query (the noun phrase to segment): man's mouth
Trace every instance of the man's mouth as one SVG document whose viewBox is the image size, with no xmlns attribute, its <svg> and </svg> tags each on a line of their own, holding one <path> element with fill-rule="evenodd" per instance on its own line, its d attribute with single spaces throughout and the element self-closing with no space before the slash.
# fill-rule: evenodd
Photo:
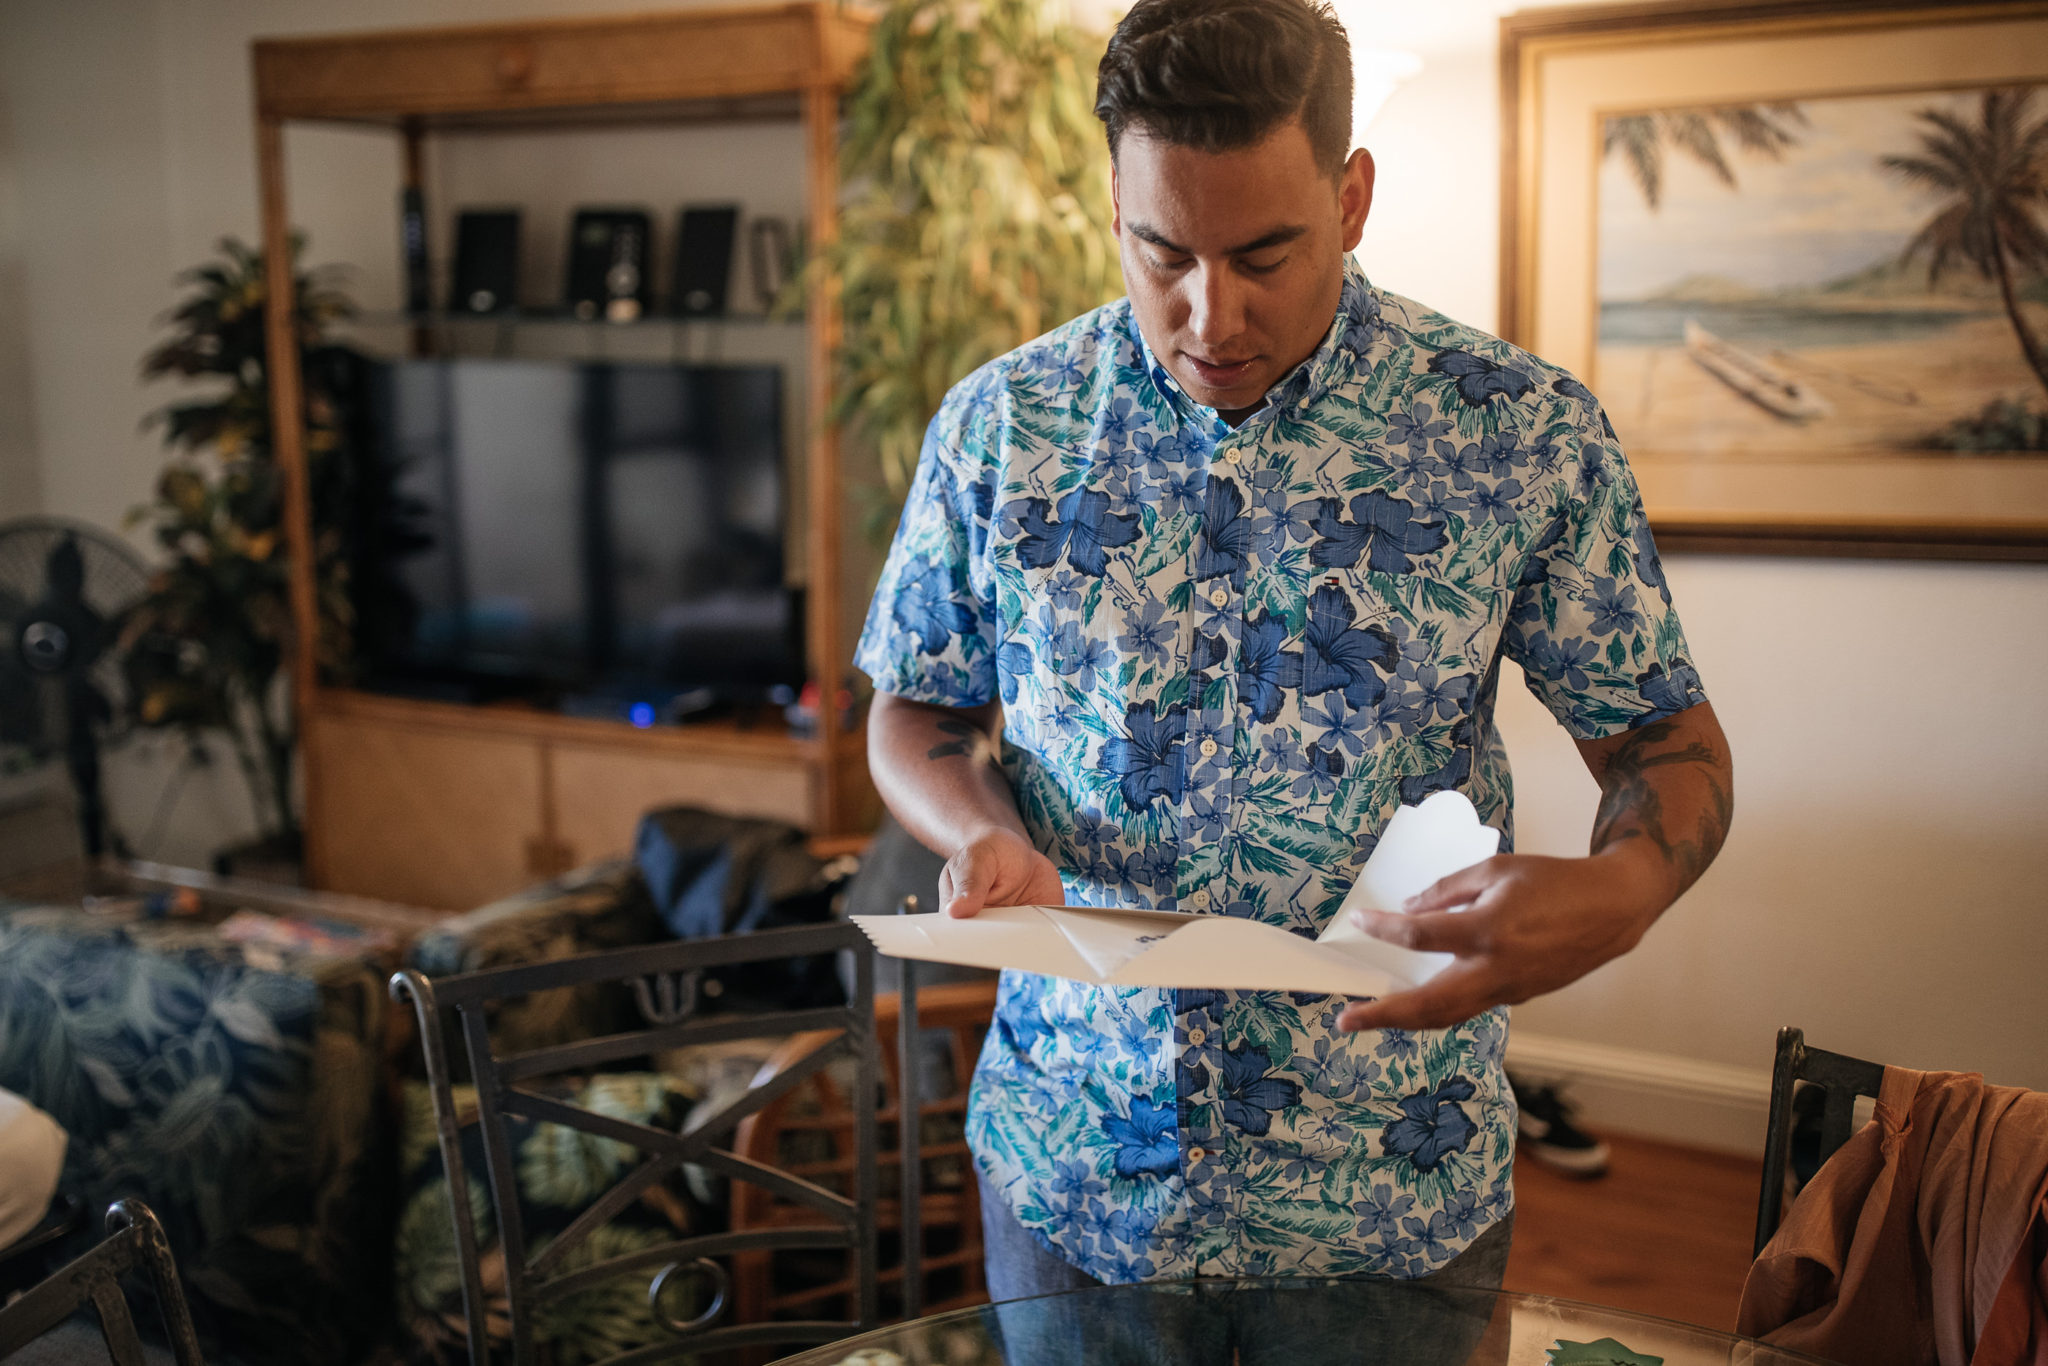
<svg viewBox="0 0 2048 1366">
<path fill-rule="evenodd" d="M 1206 385 L 1213 388 L 1229 388 L 1243 380 L 1257 360 L 1256 356 L 1236 361 L 1223 362 L 1207 360 L 1183 353 L 1199 379 Z"/>
</svg>

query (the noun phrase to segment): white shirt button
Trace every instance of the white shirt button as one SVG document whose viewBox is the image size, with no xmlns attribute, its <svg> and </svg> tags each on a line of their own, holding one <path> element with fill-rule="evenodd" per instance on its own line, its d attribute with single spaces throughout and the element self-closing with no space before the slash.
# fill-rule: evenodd
<svg viewBox="0 0 2048 1366">
<path fill-rule="evenodd" d="M 1200 1147 L 1191 1147 L 1187 1154 L 1188 1162 L 1196 1164 L 1202 1162 L 1207 1156 L 1206 1150 Z"/>
<path fill-rule="evenodd" d="M 1225 588 L 1218 587 L 1209 594 L 1209 601 L 1216 607 L 1223 607 L 1229 600 L 1229 593 Z"/>
<path fill-rule="evenodd" d="M 1204 738 L 1198 747 L 1200 754 L 1205 757 L 1211 757 L 1218 751 L 1217 743 L 1211 738 Z"/>
<path fill-rule="evenodd" d="M 1240 451 L 1234 447 L 1220 453 L 1220 459 L 1226 464 L 1235 466 L 1240 458 Z"/>
<path fill-rule="evenodd" d="M 1205 910 L 1209 907 L 1211 900 L 1210 893 L 1205 889 L 1195 891 L 1189 896 L 1188 901 L 1191 906 L 1198 911 Z"/>
<path fill-rule="evenodd" d="M 1188 1031 L 1188 1041 L 1191 1046 L 1199 1047 L 1206 1041 L 1206 1031 L 1200 1028 L 1195 1028 Z"/>
</svg>

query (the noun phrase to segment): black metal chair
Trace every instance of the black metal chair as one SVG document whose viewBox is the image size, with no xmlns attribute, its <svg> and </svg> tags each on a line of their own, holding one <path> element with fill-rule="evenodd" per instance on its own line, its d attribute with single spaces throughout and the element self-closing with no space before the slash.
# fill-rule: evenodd
<svg viewBox="0 0 2048 1366">
<path fill-rule="evenodd" d="M 127 1273 L 140 1269 L 149 1277 L 177 1366 L 204 1366 L 172 1254 L 159 1221 L 144 1203 L 129 1199 L 113 1204 L 105 1217 L 109 1236 L 91 1251 L 61 1269 L 0 1310 L 0 1360 L 7 1357 L 61 1325 L 90 1303 L 97 1311 L 106 1345 L 114 1366 L 144 1366 L 144 1353 L 121 1281 Z"/>
<path fill-rule="evenodd" d="M 431 980 L 410 969 L 391 978 L 393 998 L 411 1002 L 418 1020 L 449 1188 L 472 1366 L 488 1366 L 487 1303 L 443 1032 L 444 1010 L 459 1020 L 471 1070 L 503 1260 L 513 1360 L 521 1366 L 536 1362 L 535 1311 L 563 1296 L 631 1272 L 650 1270 L 649 1309 L 675 1338 L 611 1356 L 603 1366 L 624 1366 L 762 1345 L 812 1345 L 872 1329 L 881 1318 L 878 1259 L 880 1042 L 874 1022 L 874 953 L 865 936 L 851 924 L 837 923 L 616 950 Z M 695 1045 L 791 1035 L 831 1030 L 830 1041 L 771 1076 L 758 1077 L 744 1094 L 712 1115 L 692 1113 L 677 1132 L 619 1120 L 538 1093 L 521 1084 Z M 820 1213 L 817 1223 L 685 1237 L 564 1273 L 564 1258 L 645 1192 L 686 1165 L 760 1187 Z M 855 1060 L 857 1093 L 875 1099 L 858 1107 L 851 1197 L 733 1151 L 732 1136 L 739 1123 L 843 1057 Z M 529 1253 L 505 1122 L 512 1117 L 557 1124 L 631 1146 L 646 1156 L 535 1256 Z M 745 1252 L 843 1248 L 852 1258 L 854 1319 L 717 1324 L 727 1305 L 730 1276 L 718 1259 Z M 500 1056 L 490 1036 L 487 1013 L 494 1002 L 542 991 L 608 983 L 632 990 L 646 1025 L 630 1032 Z M 855 968 L 847 1005 L 763 1014 L 698 1014 L 700 981 L 707 970 L 850 950 Z M 918 1125 L 903 1125 L 905 1290 L 917 1286 Z M 709 1307 L 686 1321 L 661 1307 L 668 1288 L 701 1275 L 711 1292 Z M 904 972 L 898 1046 L 908 1055 L 917 1031 L 913 974 Z"/>
<path fill-rule="evenodd" d="M 1801 1083 L 1823 1092 L 1817 1165 L 1826 1161 L 1850 1136 L 1854 1128 L 1855 1103 L 1858 1096 L 1877 1097 L 1885 1069 L 1883 1065 L 1807 1046 L 1801 1029 L 1786 1026 L 1778 1032 L 1773 1071 L 1769 1115 L 1753 1256 L 1760 1255 L 1782 1221 L 1788 1170 L 1792 1159 L 1795 1095 Z"/>
<path fill-rule="evenodd" d="M 0 1248 L 0 1303 L 4 1303 L 15 1294 L 44 1279 L 50 1272 L 49 1259 L 64 1242 L 86 1227 L 85 1206 L 77 1196 L 60 1191 L 53 1198 L 42 1219 L 14 1242 Z"/>
</svg>

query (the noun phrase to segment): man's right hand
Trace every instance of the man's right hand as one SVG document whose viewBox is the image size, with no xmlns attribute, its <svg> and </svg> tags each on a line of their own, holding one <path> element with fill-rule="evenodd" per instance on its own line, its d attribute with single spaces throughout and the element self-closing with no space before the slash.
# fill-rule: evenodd
<svg viewBox="0 0 2048 1366">
<path fill-rule="evenodd" d="M 974 708 L 955 708 L 903 699 L 878 690 L 874 698 L 867 727 L 869 768 L 881 796 L 908 832 L 937 854 L 951 853 L 941 872 L 938 891 L 942 911 L 956 918 L 971 917 L 987 906 L 1064 904 L 1064 892 L 1054 864 L 1030 842 L 997 757 L 1001 712 L 996 701 Z"/>
<path fill-rule="evenodd" d="M 1055 866 L 1019 832 L 997 826 L 973 835 L 943 866 L 938 885 L 942 912 L 956 918 L 969 918 L 987 906 L 1064 904 L 1064 891 Z"/>
</svg>

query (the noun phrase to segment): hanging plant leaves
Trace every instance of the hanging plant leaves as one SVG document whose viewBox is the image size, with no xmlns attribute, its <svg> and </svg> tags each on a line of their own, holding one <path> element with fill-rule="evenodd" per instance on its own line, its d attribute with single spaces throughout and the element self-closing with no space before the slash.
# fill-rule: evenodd
<svg viewBox="0 0 2048 1366">
<path fill-rule="evenodd" d="M 1092 113 L 1095 73 L 1106 38 L 1077 29 L 1041 0 L 895 0 L 877 26 L 867 67 L 850 95 L 839 240 L 814 258 L 803 284 L 812 290 L 836 279 L 844 317 L 833 418 L 875 448 L 893 503 L 907 490 L 926 428 L 948 388 L 978 366 L 1123 292 L 1113 240 L 1108 155 L 1102 127 Z"/>
</svg>

